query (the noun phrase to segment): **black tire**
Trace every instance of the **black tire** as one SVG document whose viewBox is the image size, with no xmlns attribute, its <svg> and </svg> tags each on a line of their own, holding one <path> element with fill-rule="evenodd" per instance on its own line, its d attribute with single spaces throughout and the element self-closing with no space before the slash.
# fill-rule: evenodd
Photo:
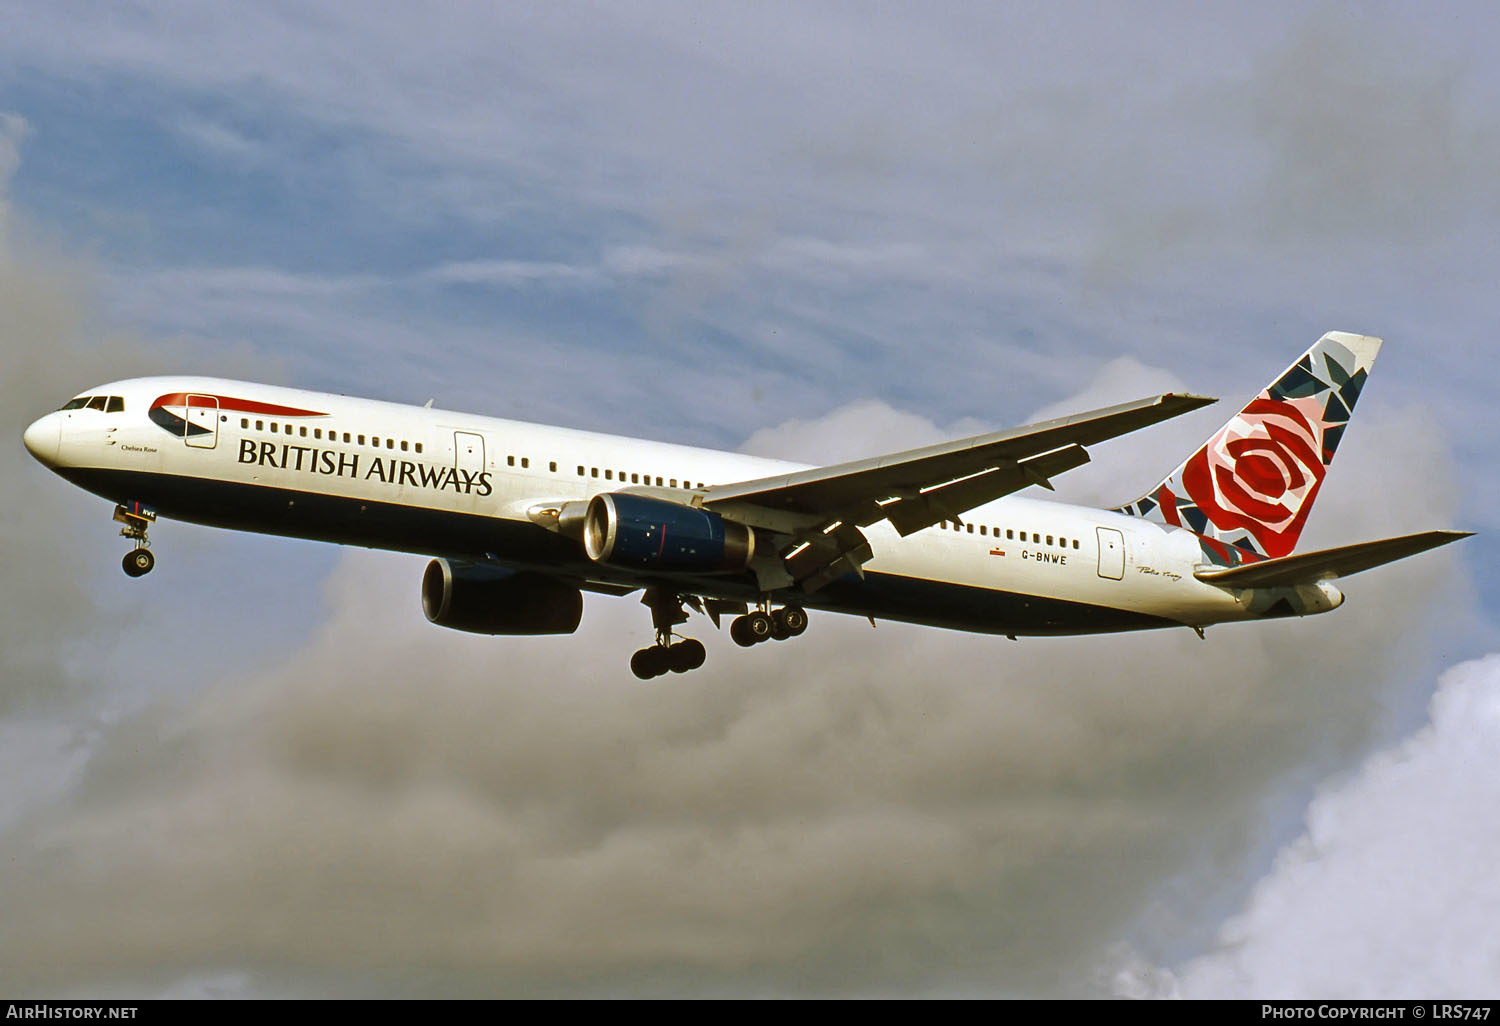
<svg viewBox="0 0 1500 1026">
<path fill-rule="evenodd" d="M 131 577 L 139 577 L 148 573 L 153 569 L 155 560 L 150 550 L 143 548 L 137 548 L 127 553 L 122 561 L 122 566 L 126 574 Z"/>
<path fill-rule="evenodd" d="M 730 629 L 730 634 L 735 643 L 742 647 L 750 647 L 756 643 L 756 639 L 748 633 L 748 616 L 741 616 L 732 621 Z"/>
<path fill-rule="evenodd" d="M 646 663 L 653 677 L 664 675 L 673 670 L 673 652 L 668 648 L 657 645 L 646 649 Z"/>
<path fill-rule="evenodd" d="M 795 637 L 804 633 L 808 625 L 808 618 L 804 609 L 796 606 L 788 606 L 778 612 L 778 618 L 784 625 L 790 637 Z"/>
<path fill-rule="evenodd" d="M 684 669 L 676 672 L 683 672 L 700 668 L 706 660 L 706 649 L 700 641 L 689 639 L 674 647 L 674 653 L 678 653 L 683 661 Z"/>
<path fill-rule="evenodd" d="M 630 659 L 630 667 L 632 672 L 638 679 L 645 680 L 656 676 L 652 662 L 651 649 L 643 649 L 635 652 Z"/>
<path fill-rule="evenodd" d="M 771 639 L 777 641 L 784 641 L 792 636 L 784 621 L 779 611 L 772 614 L 772 619 Z"/>
<path fill-rule="evenodd" d="M 766 641 L 772 637 L 774 627 L 770 616 L 763 612 L 757 611 L 746 615 L 744 631 L 747 637 L 752 638 L 752 644 Z"/>
</svg>

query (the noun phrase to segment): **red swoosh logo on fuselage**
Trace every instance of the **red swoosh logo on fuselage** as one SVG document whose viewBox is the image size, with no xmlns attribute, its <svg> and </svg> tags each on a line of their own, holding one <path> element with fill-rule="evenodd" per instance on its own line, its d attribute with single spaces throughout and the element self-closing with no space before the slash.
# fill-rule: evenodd
<svg viewBox="0 0 1500 1026">
<path fill-rule="evenodd" d="M 297 417 L 312 416 L 328 416 L 322 412 L 205 393 L 189 393 L 179 392 L 160 396 L 150 405 L 152 410 L 167 406 L 188 406 L 188 396 L 216 399 L 220 409 L 230 411 L 257 414 L 267 416 Z"/>
</svg>

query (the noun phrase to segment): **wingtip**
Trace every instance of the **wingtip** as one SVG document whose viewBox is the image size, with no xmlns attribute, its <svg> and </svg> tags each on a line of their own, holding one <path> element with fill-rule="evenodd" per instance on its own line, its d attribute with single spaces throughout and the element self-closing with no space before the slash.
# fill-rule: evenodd
<svg viewBox="0 0 1500 1026">
<path fill-rule="evenodd" d="M 1182 406 L 1186 409 L 1194 409 L 1213 404 L 1220 400 L 1216 397 L 1212 397 L 1189 393 L 1165 393 L 1159 397 L 1159 401 L 1165 403 L 1171 403 Z"/>
</svg>

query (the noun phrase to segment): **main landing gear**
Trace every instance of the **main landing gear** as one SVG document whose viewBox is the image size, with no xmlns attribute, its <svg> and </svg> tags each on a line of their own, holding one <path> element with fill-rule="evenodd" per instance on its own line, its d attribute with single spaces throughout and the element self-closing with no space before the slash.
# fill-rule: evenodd
<svg viewBox="0 0 1500 1026">
<path fill-rule="evenodd" d="M 761 609 L 736 618 L 730 625 L 731 638 L 742 647 L 749 647 L 768 640 L 783 640 L 801 635 L 807 628 L 808 618 L 805 610 L 797 606 L 788 606 L 773 612 Z"/>
<path fill-rule="evenodd" d="M 687 621 L 688 615 L 682 606 L 682 596 L 669 592 L 650 590 L 642 600 L 651 610 L 657 639 L 655 645 L 637 651 L 630 660 L 631 671 L 640 679 L 649 679 L 670 672 L 682 673 L 702 666 L 706 659 L 706 647 L 695 639 L 684 639 L 673 643 L 673 627 Z"/>
<path fill-rule="evenodd" d="M 673 628 L 687 621 L 688 615 L 683 606 L 685 601 L 701 611 L 699 599 L 654 589 L 647 591 L 641 602 L 651 609 L 657 641 L 655 645 L 637 651 L 630 660 L 631 671 L 640 679 L 648 679 L 671 672 L 680 673 L 701 667 L 706 660 L 706 650 L 701 642 L 691 639 L 674 640 Z M 767 640 L 783 640 L 800 635 L 808 628 L 807 612 L 799 606 L 788 606 L 771 612 L 769 602 L 763 601 L 760 608 L 735 618 L 730 625 L 730 635 L 739 646 L 748 647 Z M 718 609 L 710 603 L 707 611 L 718 625 Z"/>
<path fill-rule="evenodd" d="M 112 519 L 125 525 L 120 532 L 121 536 L 135 541 L 136 546 L 124 556 L 122 564 L 125 573 L 131 577 L 140 577 L 150 572 L 155 566 L 154 555 L 149 551 L 148 525 L 156 520 L 156 512 L 137 502 L 117 505 Z"/>
</svg>

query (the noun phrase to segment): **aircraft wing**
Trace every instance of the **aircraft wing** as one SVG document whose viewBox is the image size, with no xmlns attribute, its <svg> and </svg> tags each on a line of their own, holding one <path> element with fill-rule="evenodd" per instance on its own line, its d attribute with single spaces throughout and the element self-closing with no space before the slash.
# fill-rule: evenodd
<svg viewBox="0 0 1500 1026">
<path fill-rule="evenodd" d="M 1292 586 L 1338 577 L 1344 577 L 1468 537 L 1472 532 L 1446 531 L 1430 531 L 1411 535 L 1355 544 L 1266 560 L 1231 568 L 1206 567 L 1195 571 L 1195 578 L 1210 583 L 1240 588 Z"/>
<path fill-rule="evenodd" d="M 701 505 L 737 519 L 773 528 L 790 521 L 801 546 L 787 558 L 791 575 L 809 592 L 858 567 L 873 556 L 860 528 L 888 519 L 903 536 L 945 520 L 959 520 L 966 511 L 1035 483 L 1051 489 L 1049 478 L 1090 461 L 1084 447 L 1160 422 L 1217 401 L 1196 395 L 1168 394 L 1012 429 L 827 467 L 708 488 Z"/>
</svg>

